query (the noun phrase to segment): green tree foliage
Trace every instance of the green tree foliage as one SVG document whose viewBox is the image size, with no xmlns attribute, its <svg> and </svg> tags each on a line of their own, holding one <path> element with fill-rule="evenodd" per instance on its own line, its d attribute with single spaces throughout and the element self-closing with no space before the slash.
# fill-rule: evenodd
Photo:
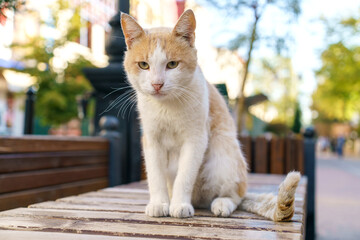
<svg viewBox="0 0 360 240">
<path fill-rule="evenodd" d="M 271 58 L 265 58 L 260 61 L 254 61 L 254 74 L 252 74 L 252 78 L 249 84 L 253 87 L 255 91 L 263 93 L 268 97 L 269 101 L 263 103 L 263 111 L 265 115 L 270 112 L 274 112 L 274 117 L 270 122 L 274 124 L 284 124 L 290 129 L 293 123 L 293 119 L 295 114 L 295 108 L 299 91 L 298 92 L 299 77 L 293 69 L 291 59 L 283 56 L 278 56 Z"/>
<path fill-rule="evenodd" d="M 81 23 L 78 8 L 74 10 L 70 10 L 68 1 L 64 0 L 59 0 L 53 5 L 50 6 L 51 14 L 49 19 L 41 23 L 56 30 L 60 36 L 55 39 L 49 39 L 41 36 L 37 36 L 29 40 L 27 44 L 13 44 L 12 48 L 16 52 L 21 55 L 20 61 L 22 61 L 28 66 L 22 71 L 35 77 L 37 81 L 36 84 L 38 88 L 36 104 L 35 108 L 36 114 L 44 124 L 53 125 L 59 125 L 65 123 L 74 118 L 78 117 L 78 110 L 77 97 L 82 95 L 92 88 L 82 73 L 82 68 L 94 66 L 87 58 L 79 54 L 71 59 L 66 59 L 56 56 L 66 48 L 66 45 L 78 39 L 80 31 Z M 71 16 L 69 19 L 62 18 L 66 12 Z"/>
<path fill-rule="evenodd" d="M 316 121 L 346 121 L 351 120 L 355 113 L 360 111 L 360 45 L 357 40 L 360 32 L 360 18 L 350 18 L 339 21 L 336 28 L 332 27 L 328 30 L 334 34 L 335 43 L 330 43 L 327 48 L 323 51 L 321 56 L 322 64 L 321 68 L 317 71 L 317 75 L 319 83 L 317 89 L 312 96 L 313 102 L 312 109 L 318 112 L 318 116 Z"/>
<path fill-rule="evenodd" d="M 295 133 L 299 134 L 300 133 L 302 124 L 301 123 L 301 114 L 302 116 L 300 105 L 299 107 L 299 103 L 296 103 L 295 114 L 293 124 L 291 130 Z"/>
</svg>

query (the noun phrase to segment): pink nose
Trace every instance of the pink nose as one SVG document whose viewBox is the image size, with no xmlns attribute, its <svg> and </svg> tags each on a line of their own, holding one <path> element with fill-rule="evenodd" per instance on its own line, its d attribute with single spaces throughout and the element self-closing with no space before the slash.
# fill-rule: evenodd
<svg viewBox="0 0 360 240">
<path fill-rule="evenodd" d="M 152 84 L 152 85 L 155 90 L 155 91 L 159 91 L 163 86 L 165 84 Z"/>
</svg>

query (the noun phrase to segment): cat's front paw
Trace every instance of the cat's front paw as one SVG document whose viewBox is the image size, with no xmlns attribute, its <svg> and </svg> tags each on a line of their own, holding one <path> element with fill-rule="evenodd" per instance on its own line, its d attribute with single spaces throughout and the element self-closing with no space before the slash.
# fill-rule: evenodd
<svg viewBox="0 0 360 240">
<path fill-rule="evenodd" d="M 157 204 L 153 203 L 149 203 L 146 207 L 145 211 L 146 215 L 150 216 L 151 217 L 164 217 L 169 215 L 169 204 L 167 203 L 159 203 Z"/>
<path fill-rule="evenodd" d="M 187 203 L 179 203 L 177 204 L 171 204 L 170 207 L 170 215 L 171 217 L 182 218 L 186 218 L 194 216 L 194 209 L 192 205 Z"/>
</svg>

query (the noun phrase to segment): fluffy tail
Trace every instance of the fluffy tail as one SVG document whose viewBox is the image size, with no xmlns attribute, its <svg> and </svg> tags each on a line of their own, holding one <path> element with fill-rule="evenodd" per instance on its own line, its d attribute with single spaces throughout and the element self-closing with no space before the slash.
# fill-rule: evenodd
<svg viewBox="0 0 360 240">
<path fill-rule="evenodd" d="M 271 193 L 267 194 L 247 193 L 240 206 L 244 210 L 263 216 L 270 219 L 274 221 L 290 221 L 294 213 L 294 208 L 295 192 L 299 181 L 301 176 L 299 172 L 290 172 L 285 179 L 280 185 L 277 197 Z"/>
</svg>

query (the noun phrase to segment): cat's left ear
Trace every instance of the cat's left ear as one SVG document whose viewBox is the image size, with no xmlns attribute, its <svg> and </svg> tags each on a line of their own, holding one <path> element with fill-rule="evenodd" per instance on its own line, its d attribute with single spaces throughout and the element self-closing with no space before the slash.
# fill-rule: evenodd
<svg viewBox="0 0 360 240">
<path fill-rule="evenodd" d="M 125 39 L 126 44 L 128 49 L 130 49 L 133 43 L 141 37 L 145 35 L 145 33 L 143 29 L 137 22 L 135 19 L 127 14 L 123 13 L 121 13 L 121 25 L 122 29 Z"/>
<path fill-rule="evenodd" d="M 190 45 L 192 47 L 194 46 L 195 38 L 195 33 L 196 23 L 195 16 L 192 10 L 188 9 L 181 15 L 179 19 L 172 32 L 172 34 L 178 37 L 180 37 L 186 40 Z"/>
</svg>

